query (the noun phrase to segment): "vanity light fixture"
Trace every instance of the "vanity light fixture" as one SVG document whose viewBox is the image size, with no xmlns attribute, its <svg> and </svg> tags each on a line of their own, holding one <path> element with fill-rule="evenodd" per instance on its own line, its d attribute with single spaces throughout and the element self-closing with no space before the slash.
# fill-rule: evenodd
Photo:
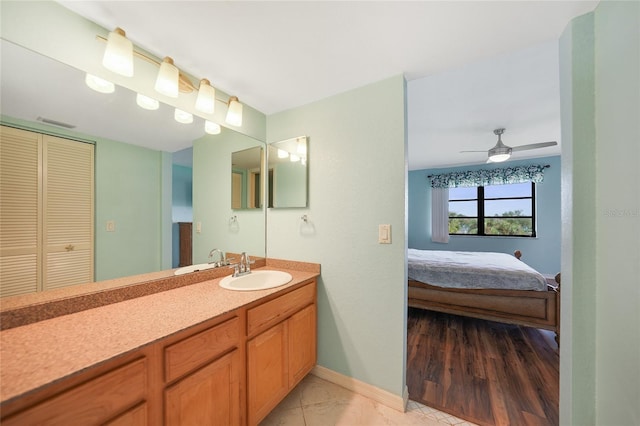
<svg viewBox="0 0 640 426">
<path fill-rule="evenodd" d="M 185 124 L 191 124 L 193 121 L 193 115 L 190 113 L 176 108 L 174 114 L 174 118 L 177 122 Z"/>
<path fill-rule="evenodd" d="M 131 41 L 127 39 L 124 30 L 118 27 L 108 34 L 107 43 L 102 62 L 104 67 L 118 74 L 128 77 L 133 77 L 133 45 Z"/>
<path fill-rule="evenodd" d="M 241 127 L 242 125 L 243 105 L 239 101 L 239 99 L 235 96 L 231 96 L 228 101 L 228 109 L 225 121 L 229 124 L 236 127 Z"/>
<path fill-rule="evenodd" d="M 159 107 L 159 101 L 157 100 L 138 93 L 136 97 L 136 101 L 137 105 L 144 109 L 149 110 L 157 110 Z"/>
<path fill-rule="evenodd" d="M 154 87 L 156 91 L 168 97 L 178 98 L 179 93 L 192 93 L 197 89 L 188 76 L 180 72 L 171 57 L 165 57 L 161 62 L 140 52 L 135 50 L 132 42 L 126 38 L 124 31 L 119 27 L 109 33 L 107 38 L 97 35 L 97 39 L 107 42 L 107 46 L 103 59 L 103 64 L 107 69 L 122 75 L 133 76 L 133 56 L 136 56 L 160 67 Z M 195 109 L 206 114 L 214 114 L 216 101 L 226 104 L 228 108 L 225 121 L 232 126 L 241 127 L 243 119 L 243 106 L 236 96 L 231 96 L 227 101 L 217 98 L 215 89 L 207 79 L 201 79 L 195 104 Z M 112 93 L 116 88 L 112 83 L 97 77 L 87 75 L 86 82 L 93 89 L 103 93 Z M 157 100 L 140 95 L 136 98 L 138 105 L 147 109 L 157 109 Z M 220 126 L 212 121 L 210 125 L 205 123 L 205 132 L 213 134 L 220 134 Z M 188 120 L 186 115 L 179 114 L 183 120 Z M 188 123 L 193 121 L 192 115 Z"/>
<path fill-rule="evenodd" d="M 87 86 L 94 90 L 98 92 L 107 94 L 115 92 L 115 87 L 114 83 L 91 74 L 87 73 L 85 77 L 85 82 Z"/>
<path fill-rule="evenodd" d="M 197 97 L 195 107 L 199 111 L 209 114 L 213 114 L 215 109 L 215 90 L 210 84 L 209 80 L 205 79 L 201 79 L 200 83 Z"/>
<path fill-rule="evenodd" d="M 205 120 L 205 132 L 208 134 L 216 135 L 221 133 L 221 128 L 219 124 L 212 122 L 208 120 Z"/>
<path fill-rule="evenodd" d="M 179 91 L 179 70 L 174 64 L 173 59 L 169 57 L 165 57 L 160 65 L 160 67 L 155 85 L 155 90 L 164 95 L 170 97 L 177 98 Z"/>
</svg>

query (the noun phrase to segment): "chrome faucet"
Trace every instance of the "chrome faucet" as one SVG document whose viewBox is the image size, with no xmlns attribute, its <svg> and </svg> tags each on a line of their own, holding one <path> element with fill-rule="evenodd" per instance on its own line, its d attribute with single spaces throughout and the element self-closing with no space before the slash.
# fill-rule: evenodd
<svg viewBox="0 0 640 426">
<path fill-rule="evenodd" d="M 208 263 L 213 264 L 214 264 L 215 267 L 219 267 L 226 264 L 225 254 L 222 250 L 215 248 L 209 252 L 209 259 L 213 259 L 215 254 L 217 253 L 218 255 L 218 261 L 211 261 Z"/>
<path fill-rule="evenodd" d="M 246 252 L 241 252 L 239 263 L 232 265 L 234 271 L 233 276 L 235 277 L 251 273 L 251 269 L 250 265 L 255 261 L 251 261 L 249 255 L 246 254 Z"/>
</svg>

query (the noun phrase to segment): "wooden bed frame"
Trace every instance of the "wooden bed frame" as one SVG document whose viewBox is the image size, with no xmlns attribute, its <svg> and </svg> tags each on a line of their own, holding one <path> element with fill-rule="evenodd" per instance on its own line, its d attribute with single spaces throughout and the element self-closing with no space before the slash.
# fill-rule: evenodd
<svg viewBox="0 0 640 426">
<path fill-rule="evenodd" d="M 408 280 L 408 306 L 418 308 L 476 318 L 555 331 L 556 341 L 559 345 L 560 323 L 560 285 L 561 277 L 558 273 L 555 277 L 556 286 L 549 284 L 547 291 L 483 289 L 463 289 L 443 288 L 412 280 Z M 520 260 L 521 253 L 517 250 L 514 255 Z"/>
</svg>

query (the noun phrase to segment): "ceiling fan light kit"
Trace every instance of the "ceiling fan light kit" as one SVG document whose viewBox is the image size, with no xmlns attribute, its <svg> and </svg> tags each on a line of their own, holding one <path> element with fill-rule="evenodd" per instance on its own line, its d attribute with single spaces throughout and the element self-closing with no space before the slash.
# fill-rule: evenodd
<svg viewBox="0 0 640 426">
<path fill-rule="evenodd" d="M 172 58 L 166 56 L 161 63 L 135 50 L 132 42 L 126 38 L 126 32 L 119 27 L 108 34 L 107 38 L 97 36 L 98 39 L 107 42 L 102 63 L 105 68 L 115 73 L 128 77 L 132 77 L 134 73 L 133 55 L 134 55 L 158 66 L 159 70 L 154 87 L 156 91 L 167 97 L 178 98 L 180 93 L 190 93 L 196 90 L 194 84 L 175 66 Z M 228 100 L 216 99 L 216 91 L 207 79 L 201 79 L 194 107 L 198 111 L 213 116 L 216 101 L 224 103 L 228 108 L 225 120 L 228 124 L 237 127 L 242 127 L 243 106 L 237 96 L 230 96 Z M 92 89 L 102 93 L 111 93 L 116 89 L 113 82 L 88 74 L 84 77 L 86 84 Z M 157 109 L 158 101 L 143 95 L 137 94 L 137 104 L 141 107 L 147 109 Z M 219 134 L 221 129 L 219 124 L 205 118 L 205 132 L 211 134 Z M 185 123 L 185 115 L 176 114 L 181 116 L 181 123 Z"/>
<path fill-rule="evenodd" d="M 536 149 L 558 145 L 556 141 L 543 142 L 512 147 L 506 145 L 502 142 L 501 137 L 505 130 L 505 128 L 498 128 L 493 131 L 494 134 L 498 136 L 498 140 L 495 146 L 487 151 L 488 157 L 487 162 L 503 162 L 509 159 L 513 152 Z M 462 153 L 469 152 L 485 152 L 483 151 L 461 151 Z"/>
</svg>

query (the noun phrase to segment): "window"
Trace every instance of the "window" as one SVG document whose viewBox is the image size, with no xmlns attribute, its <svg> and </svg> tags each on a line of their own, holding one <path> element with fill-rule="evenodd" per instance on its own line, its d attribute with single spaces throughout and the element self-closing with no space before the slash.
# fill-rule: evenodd
<svg viewBox="0 0 640 426">
<path fill-rule="evenodd" d="M 535 182 L 526 183 L 470 187 L 449 188 L 449 235 L 510 236 L 536 237 L 535 216 Z"/>
</svg>

